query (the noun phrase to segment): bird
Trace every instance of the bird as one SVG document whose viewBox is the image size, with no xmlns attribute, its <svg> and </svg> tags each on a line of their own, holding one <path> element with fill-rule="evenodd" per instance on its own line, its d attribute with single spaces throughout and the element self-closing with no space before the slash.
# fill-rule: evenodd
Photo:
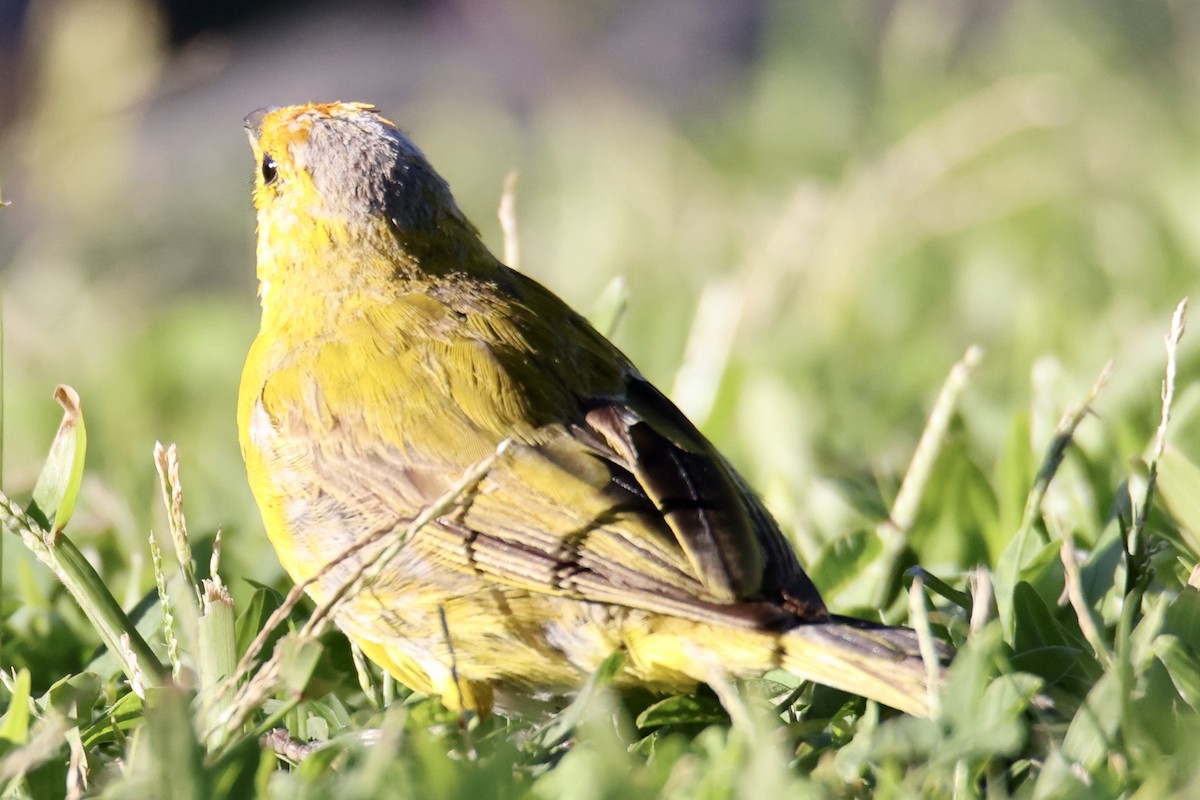
<svg viewBox="0 0 1200 800">
<path fill-rule="evenodd" d="M 460 712 L 518 714 L 525 708 L 570 697 L 613 652 L 624 655 L 613 684 L 679 694 L 717 677 L 752 678 L 776 669 L 924 717 L 946 650 L 923 657 L 915 631 L 831 614 L 764 502 L 696 426 L 607 339 L 547 287 L 498 261 L 456 203 L 446 182 L 407 135 L 369 103 L 333 102 L 264 108 L 245 117 L 255 164 L 256 251 L 261 323 L 245 362 L 238 398 L 239 442 L 264 528 L 286 572 L 318 602 L 327 602 L 369 573 L 337 606 L 335 623 L 364 654 L 406 686 Z M 480 464 L 487 468 L 455 499 L 454 490 Z"/>
</svg>

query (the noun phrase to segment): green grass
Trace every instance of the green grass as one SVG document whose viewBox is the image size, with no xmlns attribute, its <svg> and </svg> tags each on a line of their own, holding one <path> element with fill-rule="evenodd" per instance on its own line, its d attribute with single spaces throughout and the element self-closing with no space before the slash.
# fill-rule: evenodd
<svg viewBox="0 0 1200 800">
<path fill-rule="evenodd" d="M 915 720 L 782 674 L 676 698 L 609 694 L 601 673 L 577 703 L 552 719 L 461 719 L 385 680 L 334 632 L 304 628 L 315 608 L 300 599 L 265 642 L 264 658 L 282 641 L 288 658 L 259 701 L 222 690 L 229 663 L 199 664 L 215 640 L 240 659 L 289 593 L 244 486 L 232 417 L 236 379 L 255 324 L 247 154 L 155 195 L 112 166 L 134 150 L 135 107 L 71 83 L 72 70 L 102 71 L 137 98 L 150 91 L 138 66 L 156 57 L 145 42 L 126 59 L 73 61 L 71 18 L 48 19 L 38 101 L 0 151 L 27 167 L 21 195 L 1 172 L 5 323 L 5 528 L 0 640 L 0 788 L 18 797 L 93 796 L 260 797 L 1193 797 L 1200 789 L 1200 592 L 1187 584 L 1200 560 L 1200 336 L 1184 334 L 1177 351 L 1170 422 L 1159 440 L 1173 308 L 1194 289 L 1200 256 L 1200 75 L 1194 68 L 1200 16 L 1181 3 L 1010 4 L 994 25 L 977 26 L 940 5 L 901 1 L 888 14 L 777 2 L 761 51 L 710 110 L 670 114 L 619 86 L 564 86 L 516 118 L 469 75 L 386 110 L 422 143 L 497 253 L 503 246 L 495 211 L 505 172 L 515 165 L 522 268 L 598 319 L 620 318 L 613 336 L 653 380 L 670 392 L 767 498 L 832 609 L 909 625 L 921 616 L 959 648 L 934 721 Z M 79 483 L 68 441 L 56 450 L 57 477 L 34 492 L 61 412 L 49 395 L 63 381 L 80 390 L 88 461 Z M 180 521 L 163 509 L 152 450 L 155 440 L 178 442 L 186 498 L 188 546 L 177 545 Z M 918 445 L 948 374 L 973 344 L 983 351 L 929 445 Z M 113 608 L 131 614 L 161 670 L 136 645 L 100 648 L 120 621 Z M 233 620 L 220 621 L 224 601 L 202 591 L 220 527 L 220 577 L 233 602 Z M 57 575 L 13 534 L 17 528 L 92 599 L 89 618 Z M 58 555 L 40 533 L 79 490 Z M 258 744 L 259 733 L 278 724 L 294 738 L 279 754 Z M 160 594 L 146 536 L 157 534 L 165 573 Z M 623 274 L 626 312 L 601 292 Z M 244 713 L 246 725 L 221 730 L 221 708 Z M 237 131 L 242 108 L 213 126 Z M 72 124 L 86 109 L 105 125 Z M 1108 381 L 1088 397 L 1110 358 Z"/>
</svg>

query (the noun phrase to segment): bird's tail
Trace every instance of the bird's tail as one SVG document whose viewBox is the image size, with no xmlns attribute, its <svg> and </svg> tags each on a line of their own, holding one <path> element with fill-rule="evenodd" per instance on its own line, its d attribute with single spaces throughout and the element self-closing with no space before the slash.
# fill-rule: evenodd
<svg viewBox="0 0 1200 800">
<path fill-rule="evenodd" d="M 938 680 L 951 650 L 937 643 L 932 671 L 921 656 L 916 632 L 909 628 L 891 627 L 837 615 L 824 621 L 803 623 L 781 632 L 751 630 L 741 626 L 704 624 L 676 617 L 653 616 L 623 632 L 628 678 L 669 692 L 683 689 L 691 682 L 710 682 L 726 674 L 752 679 L 773 668 L 782 668 L 801 678 L 868 698 L 914 715 L 930 716 L 930 673 Z"/>
<path fill-rule="evenodd" d="M 833 617 L 830 622 L 803 624 L 789 630 L 781 636 L 782 653 L 781 666 L 798 677 L 856 694 L 917 716 L 930 716 L 930 671 L 921 655 L 916 632 L 907 628 L 885 626 L 845 617 Z M 940 645 L 933 658 L 938 662 L 933 671 L 940 674 L 942 664 L 949 659 L 949 650 Z"/>
</svg>

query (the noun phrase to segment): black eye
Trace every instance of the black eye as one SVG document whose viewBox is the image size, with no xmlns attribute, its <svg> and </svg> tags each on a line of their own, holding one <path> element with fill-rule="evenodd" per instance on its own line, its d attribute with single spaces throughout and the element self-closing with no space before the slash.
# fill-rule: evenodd
<svg viewBox="0 0 1200 800">
<path fill-rule="evenodd" d="M 269 155 L 264 154 L 261 165 L 261 172 L 264 184 L 270 184 L 277 178 L 277 168 L 275 160 Z"/>
</svg>

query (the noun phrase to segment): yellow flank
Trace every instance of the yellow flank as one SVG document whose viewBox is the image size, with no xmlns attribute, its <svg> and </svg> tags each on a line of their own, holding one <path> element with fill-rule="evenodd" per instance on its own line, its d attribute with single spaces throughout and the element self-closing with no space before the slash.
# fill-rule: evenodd
<svg viewBox="0 0 1200 800">
<path fill-rule="evenodd" d="M 502 265 L 488 252 L 423 154 L 391 123 L 364 104 L 330 103 L 266 110 L 246 118 L 255 160 L 261 326 L 245 365 L 238 402 L 239 435 L 251 487 L 283 567 L 317 599 L 327 598 L 475 465 L 509 443 L 478 485 L 416 534 L 340 612 L 337 622 L 368 656 L 416 691 L 439 695 L 447 706 L 486 713 L 570 694 L 615 649 L 628 654 L 620 682 L 676 692 L 725 675 L 749 677 L 779 667 L 916 714 L 927 713 L 926 672 L 911 631 L 831 617 L 769 513 L 715 449 L 612 345 L 547 289 Z M 339 562 L 345 548 L 368 541 L 372 544 Z"/>
</svg>

